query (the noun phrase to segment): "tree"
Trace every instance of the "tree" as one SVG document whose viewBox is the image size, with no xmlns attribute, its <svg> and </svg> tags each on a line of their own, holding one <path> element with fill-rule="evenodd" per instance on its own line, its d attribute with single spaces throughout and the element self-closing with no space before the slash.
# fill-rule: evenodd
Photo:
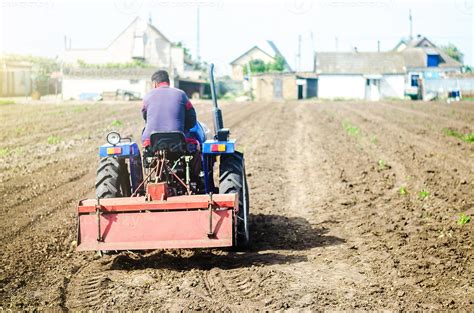
<svg viewBox="0 0 474 313">
<path fill-rule="evenodd" d="M 266 72 L 267 66 L 263 60 L 259 59 L 254 59 L 256 60 L 252 60 L 248 63 L 250 64 L 250 69 L 251 73 L 261 73 Z M 243 70 L 244 75 L 247 75 L 248 69 L 248 67 L 244 65 Z"/>
<path fill-rule="evenodd" d="M 189 48 L 186 47 L 183 42 L 179 41 L 179 42 L 174 43 L 175 46 L 183 49 L 184 55 L 184 56 L 190 60 L 192 59 L 192 56 L 190 52 Z"/>
<path fill-rule="evenodd" d="M 440 48 L 449 56 L 457 61 L 461 63 L 463 63 L 463 59 L 464 55 L 454 44 L 450 43 L 447 45 L 441 46 Z"/>
<path fill-rule="evenodd" d="M 266 63 L 263 61 L 259 59 L 257 59 L 250 61 L 250 69 L 252 73 L 278 72 L 280 72 L 284 71 L 285 67 L 285 61 L 283 57 L 279 56 L 277 56 L 274 62 L 270 62 Z M 243 71 L 245 76 L 246 74 L 247 76 L 247 66 L 244 66 Z"/>
<path fill-rule="evenodd" d="M 193 58 L 189 48 L 187 48 L 183 42 L 180 41 L 173 44 L 175 45 L 173 46 L 178 47 L 183 49 L 185 59 L 191 61 L 192 63 L 192 69 L 201 71 L 206 69 L 208 66 L 208 64 L 206 62 L 202 61 L 199 59 L 197 59 L 193 61 Z"/>
<path fill-rule="evenodd" d="M 270 72 L 280 72 L 284 71 L 285 67 L 285 61 L 283 57 L 281 56 L 277 56 L 274 62 L 271 62 L 267 64 L 267 71 Z"/>
</svg>

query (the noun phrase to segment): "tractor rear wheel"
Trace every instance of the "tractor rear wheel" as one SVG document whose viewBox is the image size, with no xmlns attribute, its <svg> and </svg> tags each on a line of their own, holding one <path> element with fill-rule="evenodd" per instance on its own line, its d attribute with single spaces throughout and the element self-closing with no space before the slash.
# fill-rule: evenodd
<svg viewBox="0 0 474 313">
<path fill-rule="evenodd" d="M 119 159 L 111 157 L 108 157 L 100 159 L 96 179 L 96 194 L 97 198 L 106 198 L 127 197 L 131 195 L 129 173 L 124 159 Z"/>
<path fill-rule="evenodd" d="M 248 221 L 249 211 L 249 197 L 248 188 L 245 171 L 245 167 L 243 154 L 238 152 L 233 153 L 235 154 L 221 155 L 220 160 L 220 171 L 219 194 L 226 194 L 237 193 L 239 196 L 239 210 L 236 216 L 237 221 L 237 232 L 234 237 L 234 247 L 238 249 L 246 249 L 250 244 L 250 238 Z"/>
</svg>

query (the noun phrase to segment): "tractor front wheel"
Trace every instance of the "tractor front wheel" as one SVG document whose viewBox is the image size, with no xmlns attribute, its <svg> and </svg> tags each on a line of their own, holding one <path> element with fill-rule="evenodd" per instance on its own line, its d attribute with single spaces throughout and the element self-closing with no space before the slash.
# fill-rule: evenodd
<svg viewBox="0 0 474 313">
<path fill-rule="evenodd" d="M 233 153 L 235 154 L 221 155 L 220 160 L 220 172 L 219 193 L 224 194 L 237 193 L 239 200 L 239 210 L 236 216 L 236 230 L 237 232 L 234 237 L 234 247 L 238 249 L 247 249 L 250 243 L 250 238 L 248 221 L 249 211 L 249 197 L 248 188 L 245 171 L 245 167 L 243 154 L 238 152 Z"/>
</svg>

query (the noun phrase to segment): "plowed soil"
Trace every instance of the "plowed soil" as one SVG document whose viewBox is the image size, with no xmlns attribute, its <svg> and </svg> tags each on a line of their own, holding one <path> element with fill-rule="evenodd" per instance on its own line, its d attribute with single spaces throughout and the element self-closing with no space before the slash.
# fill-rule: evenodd
<svg viewBox="0 0 474 313">
<path fill-rule="evenodd" d="M 221 311 L 314 309 L 345 310 L 455 310 L 474 311 L 473 220 L 463 225 L 457 224 L 460 214 L 474 216 L 474 144 L 448 135 L 446 129 L 463 133 L 474 132 L 474 103 L 358 102 L 330 102 L 304 101 L 284 103 L 223 103 L 224 120 L 245 153 L 251 196 L 251 232 L 253 243 L 249 251 L 203 250 L 156 251 L 148 253 L 123 253 L 99 258 L 95 253 L 75 253 L 75 205 L 79 199 L 95 196 L 93 188 L 99 145 L 104 143 L 106 131 L 115 129 L 138 140 L 142 125 L 138 103 L 57 104 L 26 104 L 4 105 L 0 107 L 0 254 L 0 309 L 120 310 L 217 310 Z M 196 104 L 201 121 L 211 122 L 211 107 L 209 103 Z"/>
</svg>

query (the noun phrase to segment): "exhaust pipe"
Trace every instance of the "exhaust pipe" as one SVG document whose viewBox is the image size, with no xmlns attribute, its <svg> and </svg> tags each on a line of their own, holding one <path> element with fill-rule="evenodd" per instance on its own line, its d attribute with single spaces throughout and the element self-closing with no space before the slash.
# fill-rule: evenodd
<svg viewBox="0 0 474 313">
<path fill-rule="evenodd" d="M 215 139 L 219 141 L 227 141 L 229 136 L 229 130 L 224 128 L 222 112 L 218 105 L 217 101 L 217 97 L 214 78 L 214 65 L 212 62 L 209 69 L 211 95 L 214 108 L 213 109 L 214 121 L 214 125 Z"/>
</svg>

